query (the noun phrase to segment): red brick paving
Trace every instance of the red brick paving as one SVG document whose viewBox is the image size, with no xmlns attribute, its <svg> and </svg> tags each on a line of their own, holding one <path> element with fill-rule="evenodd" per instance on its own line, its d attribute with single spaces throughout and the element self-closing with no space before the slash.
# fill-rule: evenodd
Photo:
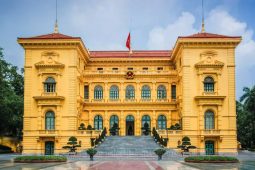
<svg viewBox="0 0 255 170">
<path fill-rule="evenodd" d="M 150 170 L 150 167 L 143 161 L 113 161 L 109 162 L 106 162 L 98 164 L 94 164 L 88 168 L 90 169 L 88 170 Z M 158 165 L 152 162 L 149 162 L 150 165 L 157 170 L 162 170 L 162 168 Z"/>
</svg>

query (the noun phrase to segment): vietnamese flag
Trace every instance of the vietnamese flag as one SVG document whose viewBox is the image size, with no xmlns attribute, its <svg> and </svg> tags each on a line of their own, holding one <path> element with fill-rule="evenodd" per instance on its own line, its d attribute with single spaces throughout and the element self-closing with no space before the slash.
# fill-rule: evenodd
<svg viewBox="0 0 255 170">
<path fill-rule="evenodd" d="M 130 52 L 131 48 L 131 37 L 130 32 L 129 32 L 126 42 L 126 46 L 129 50 Z"/>
</svg>

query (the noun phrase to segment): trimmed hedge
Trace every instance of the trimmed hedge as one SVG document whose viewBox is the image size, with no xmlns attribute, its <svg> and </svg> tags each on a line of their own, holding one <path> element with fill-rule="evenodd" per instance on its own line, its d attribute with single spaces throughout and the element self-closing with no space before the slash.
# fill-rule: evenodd
<svg viewBox="0 0 255 170">
<path fill-rule="evenodd" d="M 31 163 L 37 163 L 52 162 L 66 162 L 67 160 L 67 158 L 63 156 L 58 156 L 50 155 L 48 156 L 19 156 L 14 159 L 14 162 L 20 162 L 24 163 L 22 162 Z"/>
<path fill-rule="evenodd" d="M 185 162 L 203 163 L 211 163 L 209 162 L 214 163 L 236 163 L 240 161 L 235 157 L 223 156 L 189 156 L 191 157 L 187 157 L 183 160 L 185 160 Z"/>
</svg>

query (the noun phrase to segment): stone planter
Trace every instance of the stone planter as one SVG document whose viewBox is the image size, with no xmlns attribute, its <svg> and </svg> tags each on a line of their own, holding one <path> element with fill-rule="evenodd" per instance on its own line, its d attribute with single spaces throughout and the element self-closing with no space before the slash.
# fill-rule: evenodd
<svg viewBox="0 0 255 170">
<path fill-rule="evenodd" d="M 239 161 L 238 160 L 228 161 L 219 161 L 221 160 L 217 161 L 209 161 L 201 160 L 203 161 L 193 160 L 188 160 L 186 161 L 185 159 L 185 162 L 192 163 L 239 163 Z"/>
</svg>

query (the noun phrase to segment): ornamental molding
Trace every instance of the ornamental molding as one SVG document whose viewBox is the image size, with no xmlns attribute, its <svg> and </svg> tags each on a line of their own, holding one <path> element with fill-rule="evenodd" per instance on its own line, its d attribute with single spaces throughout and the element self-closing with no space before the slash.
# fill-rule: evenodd
<svg viewBox="0 0 255 170">
<path fill-rule="evenodd" d="M 50 62 L 41 61 L 37 63 L 36 62 L 35 66 L 37 69 L 44 68 L 64 68 L 65 65 L 59 62 L 55 61 L 53 61 L 49 63 Z"/>
<path fill-rule="evenodd" d="M 222 68 L 224 65 L 224 63 L 217 60 L 211 61 L 213 60 L 209 57 L 208 56 L 207 60 L 204 60 L 197 63 L 195 65 L 196 68 Z"/>
<path fill-rule="evenodd" d="M 198 106 L 214 106 L 212 105 L 218 106 L 222 106 L 225 98 L 227 97 L 225 96 L 195 96 L 195 101 L 196 101 Z"/>
<path fill-rule="evenodd" d="M 62 96 L 36 96 L 32 97 L 36 100 L 38 106 L 57 106 L 62 105 L 62 102 L 65 98 Z"/>
</svg>

